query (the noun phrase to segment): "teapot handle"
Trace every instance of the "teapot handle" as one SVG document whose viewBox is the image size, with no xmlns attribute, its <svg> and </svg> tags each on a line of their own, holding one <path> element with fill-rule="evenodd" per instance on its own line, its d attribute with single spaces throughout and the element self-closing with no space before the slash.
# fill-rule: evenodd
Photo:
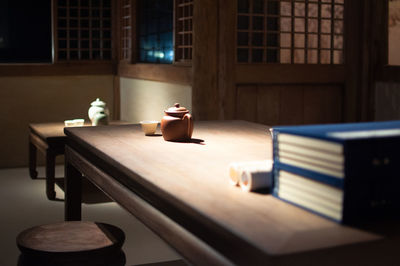
<svg viewBox="0 0 400 266">
<path fill-rule="evenodd" d="M 188 129 L 187 134 L 187 136 L 190 140 L 193 130 L 192 116 L 188 113 L 184 115 L 183 119 L 186 120 L 187 120 L 188 125 L 187 128 Z"/>
</svg>

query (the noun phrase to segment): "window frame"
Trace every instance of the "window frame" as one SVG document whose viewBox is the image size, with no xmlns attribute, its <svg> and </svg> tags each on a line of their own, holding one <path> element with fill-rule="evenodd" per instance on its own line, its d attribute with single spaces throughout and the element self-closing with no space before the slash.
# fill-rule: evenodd
<svg viewBox="0 0 400 266">
<path fill-rule="evenodd" d="M 112 0 L 108 0 L 110 5 L 105 7 L 101 4 L 96 7 L 89 4 L 85 7 L 77 1 L 76 5 L 71 6 L 68 4 L 59 6 L 57 2 L 61 0 L 53 0 L 53 8 L 52 12 L 53 24 L 53 63 L 98 62 L 111 62 L 115 60 L 115 52 L 112 44 L 115 32 L 113 27 L 114 23 L 113 5 Z M 83 27 L 81 13 L 85 10 L 87 11 L 87 16 L 82 17 L 87 21 L 88 25 Z M 64 48 L 59 47 L 59 40 L 64 40 L 66 44 Z M 65 59 L 59 57 L 60 51 L 65 51 L 66 55 Z M 65 16 L 59 16 L 59 10 L 65 10 Z M 62 18 L 65 22 L 64 26 L 57 25 Z M 66 36 L 62 37 L 58 36 L 60 31 L 64 31 Z M 76 47 L 69 47 L 72 41 L 76 41 Z M 98 10 L 99 14 L 95 16 L 91 14 L 94 10 Z M 74 26 L 69 25 L 73 19 L 78 24 Z M 84 60 L 82 53 L 87 52 L 88 58 Z M 95 52 L 98 52 L 99 59 L 93 58 Z M 81 47 L 84 40 L 88 43 L 86 47 Z M 77 58 L 72 58 L 71 53 L 76 52 Z M 73 9 L 77 12 L 76 16 L 71 15 Z M 93 47 L 93 42 L 98 42 L 98 47 Z M 109 42 L 110 47 L 104 47 L 105 42 Z M 111 36 L 107 37 L 103 36 L 106 31 Z M 105 11 L 109 11 L 109 16 L 102 14 Z M 85 30 L 87 32 L 87 36 L 83 37 L 82 34 Z M 109 59 L 103 54 L 110 52 Z M 102 23 L 109 21 L 110 25 L 106 26 Z M 72 32 L 76 32 L 76 37 L 71 37 Z M 94 26 L 94 21 L 98 21 L 99 25 Z M 97 31 L 98 36 L 93 35 Z"/>
<path fill-rule="evenodd" d="M 136 12 L 137 0 L 119 0 L 117 9 L 118 13 L 118 29 L 117 44 L 119 51 L 129 48 L 131 52 L 131 56 L 122 58 L 119 54 L 118 60 L 117 75 L 121 77 L 150 80 L 173 83 L 182 84 L 186 85 L 191 84 L 191 61 L 175 61 L 175 55 L 172 64 L 146 63 L 138 62 L 137 58 L 138 54 L 137 34 L 138 34 L 136 19 Z M 121 40 L 122 34 L 121 30 L 122 22 L 121 23 L 122 15 L 122 3 L 126 2 L 129 1 L 131 6 L 131 47 L 125 47 Z M 176 32 L 176 6 L 175 4 L 177 0 L 174 0 L 174 23 L 173 36 L 174 54 L 176 50 L 175 44 Z"/>
<path fill-rule="evenodd" d="M 57 18 L 55 10 L 56 7 L 55 0 L 51 0 L 52 36 L 52 62 L 44 63 L 0 63 L 0 76 L 45 76 L 68 75 L 116 75 L 115 47 L 116 48 L 115 42 L 116 36 L 112 36 L 111 44 L 112 48 L 111 60 L 91 60 L 59 61 L 55 60 L 56 46 L 57 40 L 55 30 L 56 32 L 55 22 Z M 111 0 L 111 31 L 115 32 L 117 15 L 116 11 L 117 3 Z"/>
<path fill-rule="evenodd" d="M 381 23 L 384 25 L 384 30 L 378 31 L 377 36 L 378 42 L 382 44 L 377 49 L 378 56 L 377 61 L 378 59 L 377 66 L 377 81 L 384 82 L 400 82 L 400 66 L 394 65 L 389 65 L 388 62 L 389 46 L 388 48 L 389 42 L 389 31 L 388 27 L 389 9 L 389 0 L 384 0 L 386 1 L 379 2 L 379 6 L 377 8 L 378 15 L 377 13 L 376 17 L 382 19 Z"/>
<path fill-rule="evenodd" d="M 337 15 L 338 10 L 345 11 L 345 0 L 338 1 L 324 2 L 320 0 L 310 0 L 305 2 L 288 0 L 276 0 L 269 2 L 277 4 L 274 8 L 273 13 L 269 12 L 268 2 L 264 0 L 261 10 L 254 11 L 254 0 L 245 1 L 248 3 L 247 10 L 242 12 L 239 8 L 239 4 L 240 0 L 238 2 L 235 30 L 235 45 L 236 49 L 235 58 L 237 64 L 301 64 L 308 65 L 312 64 L 323 65 L 345 65 L 345 59 L 344 39 L 345 17 L 344 13 Z M 268 19 L 276 20 L 276 29 L 269 29 Z M 298 5 L 304 5 L 304 12 L 297 14 L 296 9 Z M 253 44 L 253 38 L 256 35 L 261 37 L 261 43 Z M 260 28 L 253 27 L 254 22 L 256 18 L 261 20 Z M 252 53 L 255 51 L 261 51 L 262 56 L 254 59 Z M 311 31 L 308 24 L 310 20 L 314 21 L 316 28 Z M 276 57 L 275 61 L 268 58 L 268 52 L 273 52 Z M 327 21 L 329 26 L 328 31 L 323 31 L 322 24 Z M 284 19 L 289 21 L 283 29 L 279 21 Z M 239 52 L 245 52 L 247 60 L 240 59 Z M 239 34 L 247 35 L 247 43 L 240 39 Z M 276 43 L 268 44 L 268 38 L 275 37 Z M 247 26 L 243 27 L 240 18 L 247 19 Z M 309 40 L 311 36 L 316 40 L 314 45 L 310 45 Z M 323 13 L 323 8 L 330 8 L 329 15 Z M 296 29 L 296 20 L 303 21 L 303 23 L 299 23 L 300 29 Z M 288 40 L 284 45 L 282 42 L 284 35 L 288 36 Z M 335 38 L 341 39 L 340 47 L 336 45 Z M 308 14 L 312 5 L 316 14 Z M 281 55 L 284 51 L 287 55 L 283 61 Z M 281 9 L 284 4 L 286 8 L 286 12 L 282 13 Z M 296 35 L 304 39 L 301 41 L 296 41 Z M 328 39 L 327 43 L 323 46 L 322 39 Z M 312 52 L 316 55 L 312 58 L 307 55 Z M 341 25 L 341 27 L 336 27 L 336 25 Z M 299 52 L 296 58 L 296 52 Z"/>
</svg>

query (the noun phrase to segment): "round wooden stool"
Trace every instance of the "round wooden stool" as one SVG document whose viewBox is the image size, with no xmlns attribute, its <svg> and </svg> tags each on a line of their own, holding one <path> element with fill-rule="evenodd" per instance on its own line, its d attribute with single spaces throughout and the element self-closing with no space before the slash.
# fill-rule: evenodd
<svg viewBox="0 0 400 266">
<path fill-rule="evenodd" d="M 95 266 L 105 265 L 120 266 L 125 265 L 125 255 L 121 249 L 125 239 L 125 235 L 122 230 L 114 226 L 108 224 L 83 221 L 72 221 L 36 226 L 25 230 L 17 236 L 17 244 L 21 252 L 18 263 L 21 266 L 31 266 L 35 265 L 47 266 L 52 265 L 69 266 L 86 265 Z"/>
</svg>

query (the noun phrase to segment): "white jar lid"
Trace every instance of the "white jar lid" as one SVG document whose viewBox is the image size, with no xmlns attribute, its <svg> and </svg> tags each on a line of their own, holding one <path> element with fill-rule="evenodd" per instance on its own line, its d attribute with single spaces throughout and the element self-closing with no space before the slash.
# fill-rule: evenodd
<svg viewBox="0 0 400 266">
<path fill-rule="evenodd" d="M 90 104 L 92 105 L 90 106 L 97 106 L 102 107 L 106 106 L 106 103 L 102 101 L 98 98 Z"/>
</svg>

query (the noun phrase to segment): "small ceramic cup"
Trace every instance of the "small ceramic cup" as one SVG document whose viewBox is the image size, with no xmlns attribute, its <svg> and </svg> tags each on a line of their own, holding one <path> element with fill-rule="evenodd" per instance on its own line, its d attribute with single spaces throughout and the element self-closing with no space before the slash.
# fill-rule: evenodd
<svg viewBox="0 0 400 266">
<path fill-rule="evenodd" d="M 85 120 L 83 119 L 75 119 L 73 120 L 74 122 L 76 127 L 80 127 L 84 125 Z"/>
<path fill-rule="evenodd" d="M 64 123 L 65 127 L 71 127 L 75 126 L 75 124 L 74 120 L 65 120 Z"/>
<path fill-rule="evenodd" d="M 150 135 L 154 135 L 158 124 L 160 122 L 156 121 L 140 121 L 141 127 L 146 136 Z"/>
<path fill-rule="evenodd" d="M 74 119 L 72 120 L 65 120 L 64 123 L 65 127 L 80 127 L 84 125 L 84 119 Z"/>
</svg>

